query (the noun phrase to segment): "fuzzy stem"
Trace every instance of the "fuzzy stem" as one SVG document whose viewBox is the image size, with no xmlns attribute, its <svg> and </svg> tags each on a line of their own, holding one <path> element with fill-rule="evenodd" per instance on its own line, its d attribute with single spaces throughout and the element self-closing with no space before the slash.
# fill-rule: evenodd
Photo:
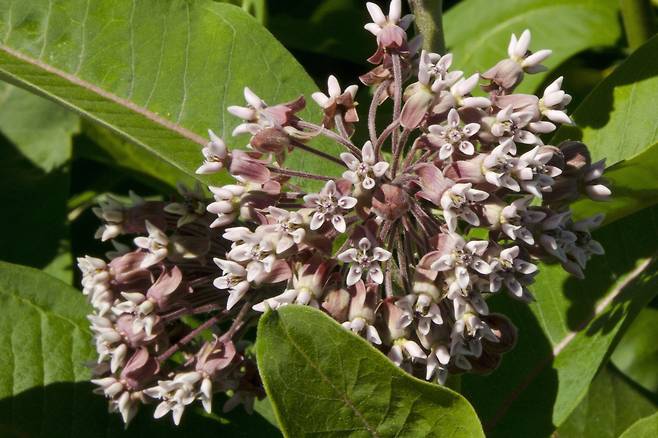
<svg viewBox="0 0 658 438">
<path fill-rule="evenodd" d="M 336 128 L 342 137 L 350 139 L 350 135 L 347 130 L 347 129 L 343 120 L 342 114 L 338 114 L 334 116 L 334 121 Z"/>
<path fill-rule="evenodd" d="M 415 16 L 415 23 L 417 31 L 423 35 L 423 48 L 428 51 L 442 54 L 446 53 L 442 22 L 443 0 L 409 0 L 409 4 L 412 11 Z"/>
<path fill-rule="evenodd" d="M 226 315 L 225 313 L 221 313 L 214 316 L 203 323 L 191 331 L 177 342 L 160 355 L 157 358 L 158 362 L 162 363 L 179 350 L 183 346 L 190 342 L 203 331 L 209 328 L 223 319 Z"/>
<path fill-rule="evenodd" d="M 344 146 L 359 157 L 361 156 L 361 152 L 349 139 L 342 136 L 334 132 L 323 127 L 309 122 L 303 121 L 298 121 L 296 124 L 299 128 L 304 129 L 315 131 L 319 134 L 321 134 L 330 139 Z"/>
<path fill-rule="evenodd" d="M 653 8 L 652 8 L 650 0 L 621 0 L 620 5 L 621 14 L 629 48 L 635 50 L 650 38 L 655 32 Z"/>
<path fill-rule="evenodd" d="M 325 152 L 316 149 L 299 141 L 292 139 L 291 142 L 293 146 L 300 149 L 313 154 L 317 156 L 333 162 L 345 167 L 345 163 L 341 160 Z"/>
<path fill-rule="evenodd" d="M 387 126 L 383 132 L 379 136 L 375 145 L 376 156 L 379 156 L 380 151 L 384 143 L 388 137 L 399 125 L 400 121 L 397 119 Z"/>
<path fill-rule="evenodd" d="M 404 129 L 398 140 L 397 145 L 393 159 L 393 167 L 391 173 L 393 178 L 395 178 L 398 169 L 402 158 L 402 153 L 406 142 L 409 135 L 410 131 L 406 129 Z"/>
<path fill-rule="evenodd" d="M 273 166 L 266 166 L 271 172 L 276 173 L 287 176 L 293 177 L 297 177 L 315 180 L 328 181 L 334 179 L 330 177 L 309 173 L 287 169 L 284 169 Z"/>
<path fill-rule="evenodd" d="M 393 120 L 397 120 L 400 118 L 402 97 L 402 71 L 400 58 L 399 54 L 392 54 L 391 57 L 393 65 L 394 83 L 394 103 Z M 399 156 L 401 146 L 399 143 L 399 130 L 395 129 L 392 134 L 392 151 L 395 156 Z M 396 169 L 395 161 L 394 161 L 393 165 Z M 396 173 L 393 170 L 393 175 Z"/>
<path fill-rule="evenodd" d="M 242 307 L 232 323 L 229 329 L 221 336 L 220 340 L 225 340 L 229 339 L 242 327 L 244 318 L 247 314 L 251 308 L 252 304 L 250 301 L 247 301 Z"/>
<path fill-rule="evenodd" d="M 369 132 L 370 140 L 374 147 L 377 142 L 376 119 L 377 111 L 381 97 L 384 92 L 389 85 L 389 81 L 387 81 L 380 84 L 376 89 L 372 98 L 368 116 L 368 128 Z"/>
</svg>

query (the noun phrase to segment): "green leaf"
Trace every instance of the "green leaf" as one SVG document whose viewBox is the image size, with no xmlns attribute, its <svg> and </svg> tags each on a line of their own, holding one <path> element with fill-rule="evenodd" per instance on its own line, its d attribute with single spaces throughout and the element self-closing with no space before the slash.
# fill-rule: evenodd
<svg viewBox="0 0 658 438">
<path fill-rule="evenodd" d="M 601 370 L 592 383 L 587 394 L 564 424 L 558 429 L 557 434 L 560 438 L 616 438 L 633 423 L 637 420 L 656 412 L 656 406 L 628 382 L 618 371 L 611 367 L 606 367 Z"/>
<path fill-rule="evenodd" d="M 658 309 L 647 307 L 641 312 L 625 334 L 613 353 L 611 359 L 615 366 L 636 383 L 654 394 L 658 394 L 658 344 L 655 339 L 658 332 Z"/>
<path fill-rule="evenodd" d="M 52 277 L 31 268 L 0 262 L 0 353 L 4 359 L 0 363 L 0 435 L 11 437 L 89 437 L 112 436 L 124 437 L 159 436 L 186 436 L 215 437 L 224 434 L 233 436 L 276 436 L 278 432 L 258 415 L 249 416 L 237 409 L 229 418 L 203 415 L 193 409 L 186 413 L 180 428 L 175 428 L 167 418 L 157 421 L 151 418 L 152 406 L 145 407 L 125 433 L 118 414 L 108 414 L 105 398 L 92 393 L 93 386 L 87 381 L 91 376 L 86 364 L 96 357 L 85 315 L 89 308 L 80 292 Z M 222 406 L 217 399 L 216 407 Z"/>
<path fill-rule="evenodd" d="M 286 101 L 316 90 L 315 85 L 302 68 L 276 40 L 246 12 L 235 6 L 204 0 L 140 0 L 63 0 L 55 2 L 47 0 L 0 0 L 0 77 L 51 99 L 114 131 L 192 177 L 201 160 L 200 149 L 206 142 L 206 132 L 209 127 L 228 140 L 230 146 L 244 147 L 245 139 L 230 141 L 228 137 L 239 120 L 226 112 L 227 105 L 244 104 L 243 87 L 247 85 L 269 103 Z M 325 173 L 339 170 L 335 165 L 327 164 L 304 152 L 294 151 L 288 164 L 292 168 Z M 216 184 L 230 180 L 226 173 L 214 178 L 203 178 Z M 307 118 L 320 115 L 320 111 L 307 109 L 302 115 Z M 339 147 L 324 142 L 320 146 L 335 153 Z M 149 168 L 150 162 L 146 161 L 142 165 Z"/>
<path fill-rule="evenodd" d="M 634 424 L 621 435 L 620 438 L 655 438 L 658 434 L 658 412 L 656 414 L 638 421 Z"/>
<path fill-rule="evenodd" d="M 182 183 L 193 186 L 198 180 L 137 145 L 122 138 L 111 131 L 98 125 L 86 121 L 82 124 L 83 132 L 88 138 L 94 140 L 88 142 L 78 149 L 76 156 L 93 160 L 111 167 L 120 169 L 129 173 L 131 178 L 142 179 L 146 183 L 165 194 L 170 193 L 175 189 L 177 183 Z M 149 163 L 148 167 L 143 165 Z"/>
<path fill-rule="evenodd" d="M 564 127 L 558 131 L 552 144 L 568 138 L 581 140 L 588 145 L 594 160 L 606 159 L 608 165 L 613 165 L 604 176 L 612 182 L 613 200 L 606 203 L 583 201 L 573 206 L 581 217 L 601 212 L 606 213 L 608 223 L 658 202 L 658 179 L 654 176 L 658 163 L 658 121 L 653 110 L 656 106 L 655 97 L 658 92 L 658 37 L 654 37 L 635 52 L 593 91 L 572 115 L 578 127 Z"/>
<path fill-rule="evenodd" d="M 627 326 L 658 291 L 658 262 L 655 257 L 658 250 L 658 208 L 652 208 L 609 225 L 595 233 L 594 238 L 602 243 L 607 252 L 606 256 L 595 257 L 590 262 L 583 281 L 571 278 L 558 266 L 540 266 L 541 272 L 532 288 L 537 301 L 529 306 L 505 297 L 496 297 L 491 304 L 492 310 L 506 314 L 518 328 L 518 342 L 515 348 L 503 358 L 501 367 L 489 377 L 468 376 L 463 379 L 462 386 L 467 397 L 474 405 L 484 424 L 493 437 L 518 436 L 546 436 L 563 423 L 583 398 L 598 369 Z"/>
<path fill-rule="evenodd" d="M 621 35 L 618 15 L 618 0 L 515 0 L 497 1 L 494 6 L 490 0 L 466 0 L 447 11 L 443 19 L 448 48 L 455 56 L 455 65 L 469 74 L 476 71 L 483 72 L 496 64 L 499 60 L 507 57 L 506 51 L 512 32 L 518 36 L 524 29 L 530 29 L 532 33 L 532 50 L 551 49 L 554 53 L 544 64 L 551 70 L 575 54 L 593 47 L 614 45 Z M 519 88 L 518 92 L 533 92 L 545 80 L 547 72 L 527 76 Z"/>
<path fill-rule="evenodd" d="M 0 83 L 0 161 L 4 164 L 0 180 L 5 188 L 0 195 L 0 203 L 8 210 L 0 216 L 0 226 L 4 231 L 0 237 L 0 259 L 16 263 L 27 264 L 42 269 L 67 282 L 72 282 L 71 256 L 65 204 L 69 194 L 70 182 L 69 161 L 71 157 L 72 137 L 78 130 L 79 122 L 77 117 L 48 101 L 4 83 Z M 39 213 L 35 215 L 35 208 L 39 208 Z"/>
<path fill-rule="evenodd" d="M 259 324 L 257 342 L 257 354 L 260 373 L 282 429 L 287 436 L 296 437 L 315 435 L 342 437 L 347 436 L 434 436 L 475 437 L 484 436 L 475 412 L 466 400 L 452 390 L 415 379 L 398 368 L 365 341 L 349 332 L 320 311 L 308 307 L 286 306 L 262 316 Z"/>
</svg>

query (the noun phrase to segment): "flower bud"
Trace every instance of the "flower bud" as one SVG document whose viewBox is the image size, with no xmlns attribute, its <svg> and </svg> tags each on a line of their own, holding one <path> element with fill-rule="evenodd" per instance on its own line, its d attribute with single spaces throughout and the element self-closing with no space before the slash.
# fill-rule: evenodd
<svg viewBox="0 0 658 438">
<path fill-rule="evenodd" d="M 390 184 L 384 184 L 376 188 L 372 201 L 372 208 L 377 215 L 388 220 L 393 220 L 397 219 L 406 213 L 409 207 L 409 203 L 406 192 L 400 187 Z"/>
</svg>

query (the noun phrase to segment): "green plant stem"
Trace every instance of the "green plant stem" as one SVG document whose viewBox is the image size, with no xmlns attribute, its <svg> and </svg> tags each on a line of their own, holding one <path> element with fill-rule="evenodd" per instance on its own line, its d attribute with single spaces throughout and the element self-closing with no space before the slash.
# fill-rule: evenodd
<svg viewBox="0 0 658 438">
<path fill-rule="evenodd" d="M 650 0 L 620 0 L 620 6 L 623 23 L 626 34 L 628 44 L 630 49 L 634 50 L 640 46 L 655 34 L 655 19 L 652 6 Z"/>
<path fill-rule="evenodd" d="M 415 16 L 415 22 L 417 30 L 423 35 L 423 48 L 429 51 L 441 54 L 446 52 L 442 21 L 443 0 L 408 0 L 411 9 Z"/>
</svg>

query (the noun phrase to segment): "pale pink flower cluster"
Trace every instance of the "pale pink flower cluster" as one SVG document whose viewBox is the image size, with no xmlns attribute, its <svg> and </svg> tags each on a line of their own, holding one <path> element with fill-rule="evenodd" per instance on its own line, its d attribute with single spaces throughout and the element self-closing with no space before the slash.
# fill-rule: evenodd
<svg viewBox="0 0 658 438">
<path fill-rule="evenodd" d="M 530 51 L 530 31 L 511 37 L 507 58 L 483 73 L 468 75 L 453 69 L 453 55 L 419 51 L 420 39 L 407 40 L 407 31 L 414 17 L 401 15 L 400 0 L 393 0 L 387 15 L 373 3 L 366 4 L 373 21 L 364 27 L 376 36 L 377 50 L 369 60 L 375 66 L 359 79 L 374 90 L 365 124 L 369 139 L 358 146 L 352 139 L 359 120 L 357 109 L 358 86 L 352 84 L 343 91 L 334 75 L 328 79 L 328 91 L 312 94 L 324 116 L 320 125 L 301 119 L 304 97 L 271 106 L 249 89 L 244 89 L 245 105 L 227 108 L 241 121 L 232 134 L 249 138 L 247 150 L 234 149 L 211 131 L 198 174 L 229 173 L 235 179 L 229 185 L 208 187 L 214 199 L 206 201 L 200 191 L 182 190 L 183 201 L 166 204 L 137 200 L 131 207 L 110 199 L 97 212 L 105 220 L 99 235 L 105 240 L 136 233 L 135 247 L 107 262 L 89 257 L 80 260 L 85 291 L 96 311 L 90 318 L 97 341 L 99 360 L 97 384 L 128 422 L 139 403 L 157 402 L 156 418 L 171 412 L 178 423 L 185 407 L 198 399 L 208 411 L 213 392 L 231 390 L 236 400 L 249 402 L 263 393 L 251 356 L 236 345 L 249 321 L 270 310 L 292 304 L 316 307 L 371 343 L 407 372 L 443 384 L 449 374 L 491 372 L 514 344 L 517 330 L 505 316 L 490 311 L 487 297 L 505 292 L 515 300 L 532 301 L 530 287 L 541 263 L 559 263 L 571 274 L 582 278 L 588 259 L 604 250 L 590 235 L 603 218 L 573 219 L 569 204 L 584 196 L 603 201 L 611 194 L 603 178 L 604 161 L 593 163 L 586 146 L 580 142 L 544 143 L 559 124 L 572 123 L 565 109 L 571 98 L 561 89 L 562 77 L 550 84 L 540 97 L 513 92 L 525 75 L 541 71 L 549 50 Z M 289 155 L 310 153 L 336 171 L 326 175 L 287 167 Z M 338 157 L 313 146 L 317 136 L 327 137 L 345 149 Z M 375 125 L 378 109 L 390 104 L 393 117 L 383 129 Z M 202 317 L 199 327 L 189 327 L 181 316 Z M 203 341 L 203 330 L 214 331 L 213 341 Z M 184 362 L 171 362 L 173 353 L 183 353 Z M 218 322 L 233 321 L 223 333 Z"/>
</svg>

